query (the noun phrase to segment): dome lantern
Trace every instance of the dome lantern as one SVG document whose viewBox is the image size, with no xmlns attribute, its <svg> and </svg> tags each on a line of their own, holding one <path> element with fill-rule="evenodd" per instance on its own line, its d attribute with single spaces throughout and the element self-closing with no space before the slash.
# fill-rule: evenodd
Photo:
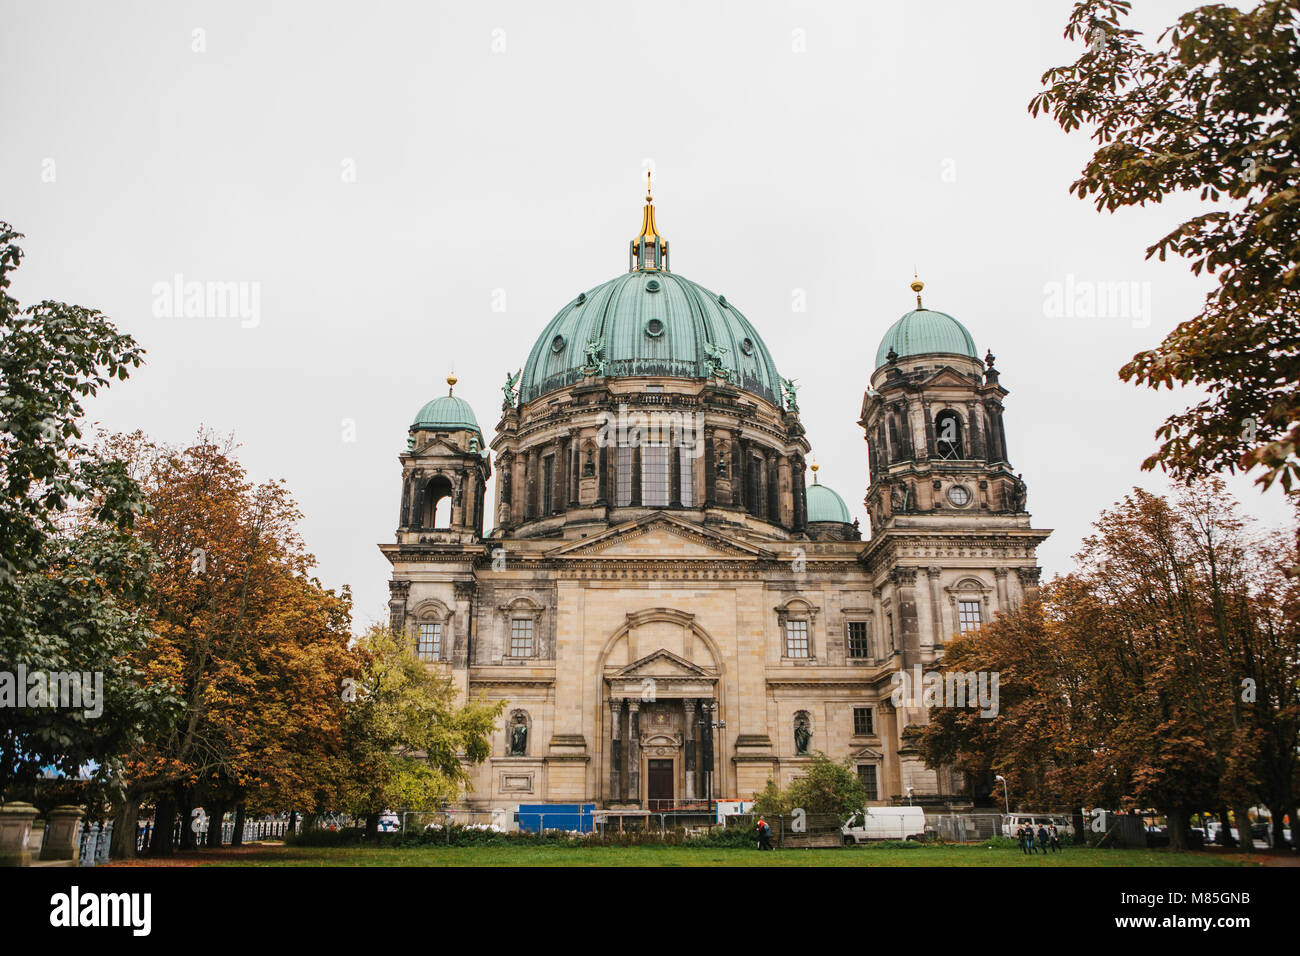
<svg viewBox="0 0 1300 956">
<path fill-rule="evenodd" d="M 657 231 L 651 184 L 651 173 L 647 170 L 647 189 L 642 228 L 638 236 L 631 241 L 629 252 L 629 272 L 662 270 L 669 271 L 668 256 L 668 242 Z"/>
</svg>

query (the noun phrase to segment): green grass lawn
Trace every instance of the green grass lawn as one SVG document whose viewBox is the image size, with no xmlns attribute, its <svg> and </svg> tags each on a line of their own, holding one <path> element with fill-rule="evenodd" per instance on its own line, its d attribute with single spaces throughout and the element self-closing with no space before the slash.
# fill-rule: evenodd
<svg viewBox="0 0 1300 956">
<path fill-rule="evenodd" d="M 1237 855 L 1215 852 L 1171 853 L 1166 850 L 1114 850 L 1070 849 L 1055 855 L 1027 857 L 1017 849 L 991 849 L 975 846 L 950 846 L 909 849 L 861 847 L 814 850 L 795 849 L 761 853 L 756 850 L 641 846 L 631 847 L 499 846 L 459 847 L 423 846 L 409 849 L 333 847 L 319 848 L 269 846 L 248 848 L 237 856 L 226 856 L 220 851 L 188 856 L 184 862 L 193 865 L 250 866 L 808 866 L 1079 867 L 1243 866 L 1256 864 Z"/>
</svg>

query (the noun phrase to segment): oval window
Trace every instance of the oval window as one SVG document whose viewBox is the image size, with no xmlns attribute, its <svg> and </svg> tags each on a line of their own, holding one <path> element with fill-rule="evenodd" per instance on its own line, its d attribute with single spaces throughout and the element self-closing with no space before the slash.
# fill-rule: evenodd
<svg viewBox="0 0 1300 956">
<path fill-rule="evenodd" d="M 563 351 L 566 345 L 566 341 L 563 335 L 557 334 L 553 339 L 551 345 L 552 352 L 557 353 Z"/>
<path fill-rule="evenodd" d="M 751 355 L 754 350 L 754 343 L 750 338 L 746 337 L 741 344 L 742 351 L 747 355 Z"/>
</svg>

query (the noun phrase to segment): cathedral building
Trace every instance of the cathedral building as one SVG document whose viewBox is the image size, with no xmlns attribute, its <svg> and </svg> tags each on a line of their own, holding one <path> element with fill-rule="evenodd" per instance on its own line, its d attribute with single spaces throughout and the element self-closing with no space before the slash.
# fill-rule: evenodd
<svg viewBox="0 0 1300 956">
<path fill-rule="evenodd" d="M 872 801 L 965 802 L 978 795 L 960 774 L 925 768 L 915 744 L 927 707 L 895 692 L 900 671 L 915 675 L 934 667 L 952 638 L 1033 595 L 1039 578 L 1035 549 L 1051 532 L 1030 527 L 1025 485 L 1009 462 L 1002 387 L 992 354 L 980 358 L 971 334 L 952 315 L 922 307 L 920 280 L 912 283 L 917 305 L 888 327 L 879 343 L 858 419 L 869 449 L 864 501 L 871 526 L 865 538 L 838 493 L 819 481 L 791 380 L 783 379 L 759 332 L 731 301 L 673 271 L 648 190 L 640 232 L 630 242 L 628 271 L 569 300 L 540 332 L 519 373 L 508 376 L 498 423 L 487 441 L 470 406 L 449 389 L 419 410 L 400 458 L 402 488 L 396 541 L 379 546 L 392 565 L 390 619 L 421 657 L 449 673 L 461 695 L 508 701 L 487 762 L 471 768 L 470 806 L 588 802 L 607 808 L 668 809 L 715 799 L 749 799 L 772 778 L 783 786 L 805 771 L 814 752 L 852 761 Z M 495 501 L 486 500 L 486 483 L 495 468 Z"/>
</svg>

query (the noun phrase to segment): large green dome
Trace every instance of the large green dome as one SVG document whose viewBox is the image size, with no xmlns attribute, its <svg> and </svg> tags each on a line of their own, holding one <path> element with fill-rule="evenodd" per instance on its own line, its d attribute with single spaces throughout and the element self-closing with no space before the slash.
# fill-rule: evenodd
<svg viewBox="0 0 1300 956">
<path fill-rule="evenodd" d="M 732 384 L 780 405 L 780 379 L 768 349 L 750 322 L 723 297 L 677 274 L 662 270 L 637 270 L 605 282 L 567 304 L 548 324 L 533 346 L 519 382 L 521 402 L 529 402 L 543 394 L 581 381 L 589 361 L 587 345 L 600 343 L 596 359 L 604 364 L 604 375 L 612 377 L 664 376 L 700 379 L 713 376 L 713 356 L 705 346 L 726 350 L 716 357 Z"/>
<path fill-rule="evenodd" d="M 807 522 L 837 522 L 847 524 L 853 522 L 849 511 L 839 494 L 829 487 L 816 483 L 806 487 Z"/>
<path fill-rule="evenodd" d="M 417 414 L 411 426 L 410 431 L 422 429 L 435 430 L 469 430 L 476 433 L 482 442 L 482 433 L 469 403 L 454 395 L 449 394 L 434 399 L 423 406 Z"/>
<path fill-rule="evenodd" d="M 875 363 L 877 369 L 887 364 L 891 348 L 900 357 L 937 353 L 961 355 L 978 360 L 978 353 L 972 336 L 960 322 L 948 314 L 924 308 L 918 308 L 905 314 L 888 329 L 880 342 Z"/>
</svg>

